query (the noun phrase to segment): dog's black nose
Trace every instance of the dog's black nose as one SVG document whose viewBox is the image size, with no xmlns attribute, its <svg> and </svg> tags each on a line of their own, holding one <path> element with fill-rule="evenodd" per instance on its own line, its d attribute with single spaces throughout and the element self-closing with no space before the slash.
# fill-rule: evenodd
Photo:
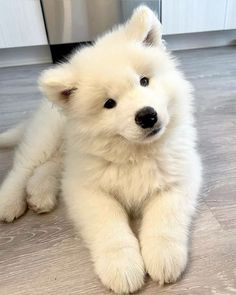
<svg viewBox="0 0 236 295">
<path fill-rule="evenodd" d="M 150 107 L 144 107 L 137 112 L 135 116 L 135 120 L 136 124 L 140 126 L 140 127 L 144 129 L 148 128 L 152 128 L 158 120 L 157 112 L 156 112 L 154 108 Z"/>
</svg>

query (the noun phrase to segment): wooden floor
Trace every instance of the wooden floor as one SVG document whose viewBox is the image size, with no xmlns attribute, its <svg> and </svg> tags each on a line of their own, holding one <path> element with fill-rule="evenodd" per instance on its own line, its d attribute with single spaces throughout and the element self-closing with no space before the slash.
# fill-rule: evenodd
<svg viewBox="0 0 236 295">
<path fill-rule="evenodd" d="M 199 213 L 194 222 L 189 266 L 181 281 L 165 287 L 160 287 L 147 278 L 147 284 L 138 294 L 152 295 L 157 294 L 164 294 L 189 295 L 193 294 L 206 295 L 210 294 L 221 295 L 236 294 L 236 47 L 183 51 L 176 54 L 182 62 L 182 67 L 187 76 L 193 83 L 196 89 L 197 122 L 200 138 L 199 144 L 204 164 L 204 185 L 199 206 Z M 104 295 L 112 293 L 104 288 L 93 272 L 92 264 L 89 260 L 89 254 L 67 218 L 62 204 L 51 214 L 38 216 L 30 212 L 13 224 L 0 224 L 0 295 L 14 295 L 18 294 L 31 295 L 50 295 L 95 294 Z M 39 102 L 40 96 L 36 86 L 36 80 L 40 72 L 50 65 L 37 65 L 4 69 L 0 69 L 0 131 L 4 130 L 19 121 L 35 108 Z M 0 183 L 10 167 L 12 159 L 12 150 L 0 151 Z"/>
</svg>

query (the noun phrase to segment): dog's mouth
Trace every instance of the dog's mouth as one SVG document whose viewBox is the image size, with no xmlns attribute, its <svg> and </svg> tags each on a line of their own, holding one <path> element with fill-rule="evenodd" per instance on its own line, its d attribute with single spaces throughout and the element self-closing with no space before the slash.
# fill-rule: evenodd
<svg viewBox="0 0 236 295">
<path fill-rule="evenodd" d="M 129 141 L 131 141 L 141 144 L 139 143 L 143 144 L 150 143 L 158 139 L 163 132 L 164 132 L 165 128 L 162 124 L 162 126 L 159 125 L 149 129 L 148 131 L 146 128 L 145 132 L 142 132 L 142 134 L 139 134 L 138 138 L 132 139 L 125 137 L 121 135 L 120 136 Z M 142 131 L 144 131 L 143 129 Z"/>
<path fill-rule="evenodd" d="M 152 137 L 159 133 L 162 128 L 161 127 L 157 127 L 153 129 L 146 135 L 146 138 Z"/>
</svg>

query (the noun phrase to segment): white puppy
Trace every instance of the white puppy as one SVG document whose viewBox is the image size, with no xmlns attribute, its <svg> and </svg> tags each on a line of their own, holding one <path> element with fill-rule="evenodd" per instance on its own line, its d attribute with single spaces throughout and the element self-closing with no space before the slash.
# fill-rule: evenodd
<svg viewBox="0 0 236 295">
<path fill-rule="evenodd" d="M 117 28 L 98 39 L 94 45 L 75 53 L 69 61 L 43 73 L 40 80 L 40 85 L 44 94 L 53 104 L 45 100 L 26 131 L 22 142 L 17 152 L 13 169 L 4 182 L 0 191 L 0 220 L 11 221 L 25 212 L 27 200 L 34 211 L 43 212 L 51 210 L 55 206 L 61 167 L 61 160 L 63 151 L 64 172 L 62 178 L 62 191 L 70 216 L 81 233 L 91 253 L 96 272 L 105 285 L 118 293 L 127 293 L 136 291 L 143 285 L 145 271 L 156 281 L 162 284 L 176 281 L 185 268 L 188 254 L 188 233 L 199 190 L 201 177 L 201 165 L 195 147 L 196 132 L 193 123 L 191 86 L 177 69 L 174 61 L 166 51 L 161 40 L 161 26 L 153 12 L 145 6 L 139 6 L 126 24 Z M 138 213 L 142 220 L 137 238 L 130 228 L 128 215 Z M 6 133 L 2 138 L 3 145 L 7 137 Z M 25 191 L 29 194 L 26 200 Z"/>
</svg>

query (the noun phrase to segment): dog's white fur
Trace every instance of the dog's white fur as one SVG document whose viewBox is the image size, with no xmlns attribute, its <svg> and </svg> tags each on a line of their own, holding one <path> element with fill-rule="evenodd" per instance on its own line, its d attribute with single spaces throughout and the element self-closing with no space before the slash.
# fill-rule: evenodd
<svg viewBox="0 0 236 295">
<path fill-rule="evenodd" d="M 162 284 L 176 281 L 185 268 L 187 260 L 188 233 L 200 186 L 201 166 L 195 147 L 196 132 L 193 123 L 191 86 L 177 69 L 175 63 L 166 51 L 161 40 L 161 26 L 153 12 L 145 6 L 138 7 L 129 21 L 101 38 L 92 46 L 75 53 L 67 63 L 46 71 L 40 79 L 41 90 L 55 105 L 46 100 L 32 120 L 17 151 L 13 168 L 0 189 L 0 220 L 11 221 L 25 212 L 27 200 L 33 210 L 40 212 L 47 212 L 55 206 L 61 167 L 61 153 L 65 150 L 62 190 L 69 214 L 82 234 L 91 253 L 97 274 L 106 286 L 119 293 L 126 293 L 135 291 L 143 285 L 145 271 L 149 273 L 152 279 Z M 146 130 L 137 126 L 134 119 L 135 113 L 145 106 L 152 106 L 157 112 L 162 128 L 158 134 L 147 138 Z M 140 214 L 142 222 L 137 239 L 129 226 L 128 213 Z M 117 101 L 117 106 L 112 109 L 103 109 L 104 101 L 110 97 Z M 150 84 L 147 88 L 140 86 L 139 81 L 142 76 L 150 77 Z M 27 190 L 29 199 L 24 199 Z"/>
</svg>

